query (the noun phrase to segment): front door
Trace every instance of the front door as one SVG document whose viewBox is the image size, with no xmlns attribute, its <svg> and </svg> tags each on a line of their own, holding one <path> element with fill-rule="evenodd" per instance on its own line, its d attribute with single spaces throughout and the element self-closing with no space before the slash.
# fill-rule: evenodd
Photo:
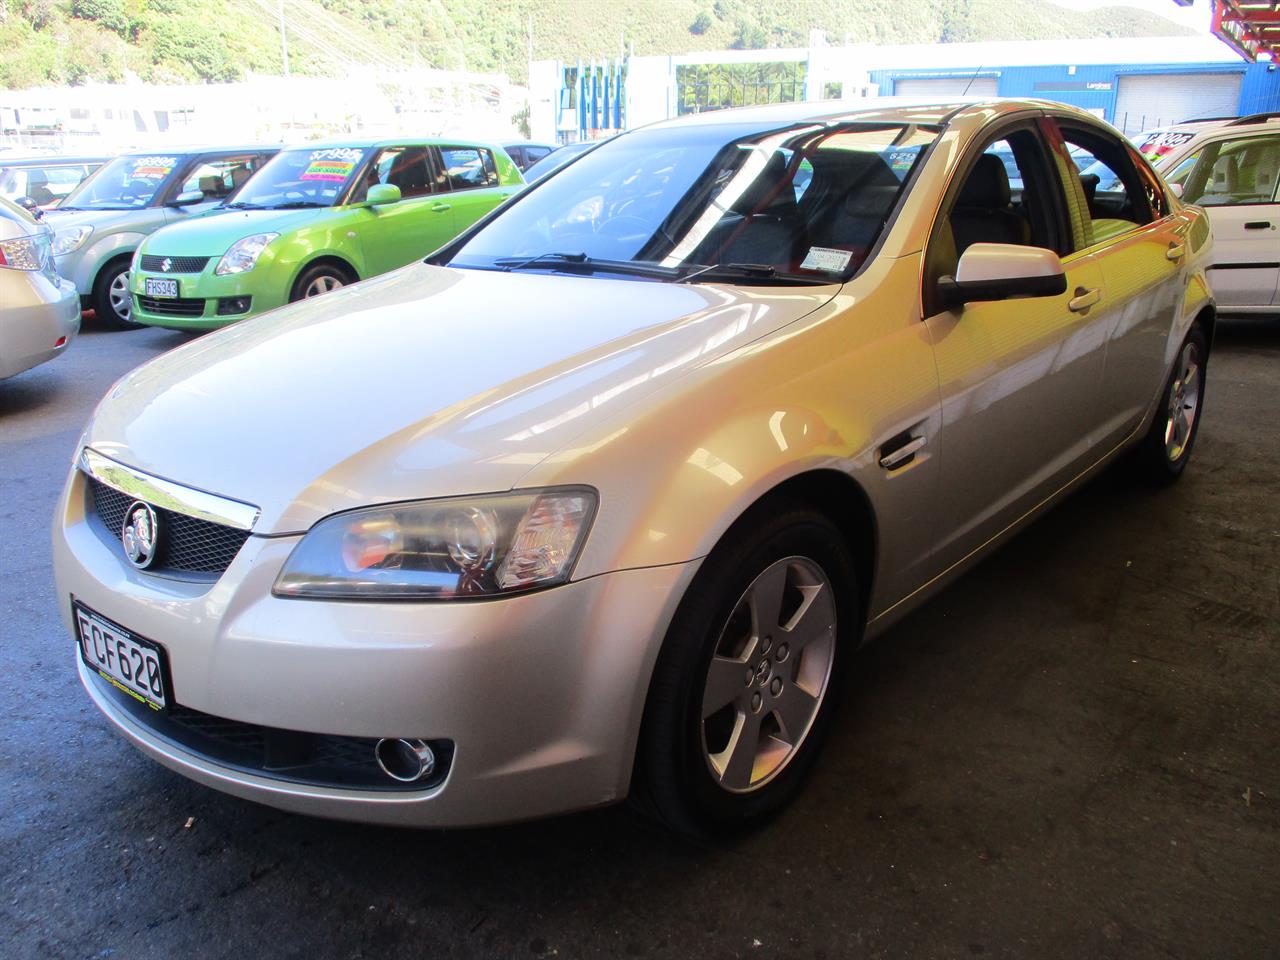
<svg viewBox="0 0 1280 960">
<path fill-rule="evenodd" d="M 439 146 L 435 152 L 438 185 L 449 193 L 441 199 L 449 205 L 454 235 L 461 232 L 481 218 L 518 189 L 517 185 L 501 185 L 493 153 L 479 146 Z"/>
<path fill-rule="evenodd" d="M 926 313 L 939 375 L 942 426 L 938 440 L 941 463 L 935 569 L 941 573 L 991 539 L 1069 481 L 1090 462 L 1090 437 L 1098 425 L 1099 409 L 1096 400 L 1103 378 L 1106 300 L 1102 271 L 1093 255 L 1072 253 L 1064 197 L 1040 132 L 1030 120 L 975 151 L 963 176 L 958 176 L 930 238 L 924 278 Z M 959 254 L 978 241 L 1044 247 L 1063 254 L 1068 288 L 1063 295 L 970 303 L 961 308 L 943 309 L 935 294 L 938 277 L 953 274 Z"/>
<path fill-rule="evenodd" d="M 366 276 L 374 276 L 423 258 L 454 235 L 447 206 L 438 192 L 429 162 L 429 148 L 422 146 L 397 146 L 382 149 L 372 162 L 351 202 L 362 201 L 370 185 L 391 183 L 400 189 L 401 199 L 395 203 L 356 210 L 354 220 L 364 258 Z"/>
</svg>

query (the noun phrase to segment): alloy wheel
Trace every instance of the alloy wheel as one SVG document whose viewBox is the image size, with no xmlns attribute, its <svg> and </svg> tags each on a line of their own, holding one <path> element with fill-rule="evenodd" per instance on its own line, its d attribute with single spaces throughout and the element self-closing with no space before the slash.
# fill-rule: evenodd
<svg viewBox="0 0 1280 960">
<path fill-rule="evenodd" d="M 312 280 L 304 290 L 303 298 L 309 298 L 323 294 L 342 287 L 344 285 L 341 279 L 332 275 L 321 275 Z"/>
<path fill-rule="evenodd" d="M 828 690 L 836 648 L 836 605 L 832 584 L 823 570 L 810 558 L 794 556 L 775 561 L 756 577 L 737 602 L 715 646 L 708 670 L 702 699 L 701 726 L 703 756 L 716 782 L 727 791 L 744 794 L 758 789 L 774 778 L 795 756 L 813 724 Z"/>
<path fill-rule="evenodd" d="M 1179 460 L 1187 451 L 1198 414 L 1201 388 L 1201 360 L 1197 343 L 1189 341 L 1184 346 L 1178 360 L 1175 377 L 1171 386 L 1165 430 L 1165 447 L 1166 455 L 1171 463 Z"/>
</svg>

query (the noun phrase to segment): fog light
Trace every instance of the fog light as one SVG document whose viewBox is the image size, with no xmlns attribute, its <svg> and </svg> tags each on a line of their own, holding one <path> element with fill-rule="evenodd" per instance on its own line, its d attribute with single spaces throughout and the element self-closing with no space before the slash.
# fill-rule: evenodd
<svg viewBox="0 0 1280 960">
<path fill-rule="evenodd" d="M 221 316 L 228 315 L 234 315 L 246 313 L 250 310 L 251 304 L 251 297 L 246 296 L 218 298 L 217 315 Z"/>
</svg>

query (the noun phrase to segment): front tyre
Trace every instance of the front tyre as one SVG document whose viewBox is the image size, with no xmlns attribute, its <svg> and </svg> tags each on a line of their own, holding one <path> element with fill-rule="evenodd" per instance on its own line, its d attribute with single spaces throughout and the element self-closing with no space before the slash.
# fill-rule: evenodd
<svg viewBox="0 0 1280 960">
<path fill-rule="evenodd" d="M 704 563 L 676 614 L 659 657 L 647 704 L 637 759 L 637 800 L 673 828 L 697 836 L 724 835 L 753 827 L 780 810 L 792 797 L 816 758 L 837 699 L 842 652 L 856 644 L 859 633 L 856 571 L 840 531 L 824 516 L 804 506 L 776 502 L 740 521 Z"/>
<path fill-rule="evenodd" d="M 109 329 L 118 330 L 136 329 L 144 325 L 132 320 L 132 295 L 129 289 L 131 257 L 120 257 L 107 264 L 99 273 L 92 292 L 92 302 L 96 318 L 101 325 Z"/>
<path fill-rule="evenodd" d="M 1134 454 L 1134 464 L 1144 479 L 1157 484 L 1171 483 L 1180 477 L 1190 458 L 1198 432 L 1204 400 L 1208 352 L 1207 341 L 1202 327 L 1198 323 L 1192 327 L 1180 348 L 1174 366 L 1158 404 L 1155 417 L 1148 433 Z"/>
<path fill-rule="evenodd" d="M 354 282 L 354 279 L 348 271 L 342 267 L 332 263 L 322 263 L 306 268 L 298 278 L 290 295 L 290 302 L 307 299 L 333 291 Z"/>
</svg>

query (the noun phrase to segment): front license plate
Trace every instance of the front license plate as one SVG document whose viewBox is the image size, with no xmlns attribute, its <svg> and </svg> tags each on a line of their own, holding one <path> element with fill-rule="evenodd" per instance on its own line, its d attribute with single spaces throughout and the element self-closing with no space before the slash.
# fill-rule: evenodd
<svg viewBox="0 0 1280 960">
<path fill-rule="evenodd" d="M 159 647 L 106 620 L 74 601 L 73 606 L 81 655 L 86 664 L 116 688 L 155 709 L 161 710 L 168 706 L 163 676 L 161 651 Z"/>
<path fill-rule="evenodd" d="M 177 298 L 179 294 L 178 280 L 146 277 L 144 281 L 145 295 L 153 297 Z"/>
</svg>

